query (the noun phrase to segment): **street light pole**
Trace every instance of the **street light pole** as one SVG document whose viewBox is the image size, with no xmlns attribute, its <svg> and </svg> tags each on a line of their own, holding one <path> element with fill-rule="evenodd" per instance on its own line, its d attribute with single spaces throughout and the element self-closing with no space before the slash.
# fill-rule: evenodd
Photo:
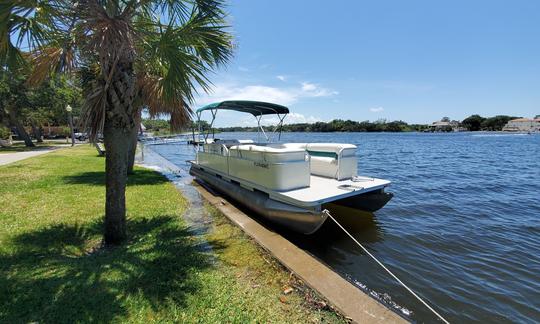
<svg viewBox="0 0 540 324">
<path fill-rule="evenodd" d="M 68 113 L 68 120 L 71 132 L 71 139 L 72 145 L 70 146 L 74 146 L 75 144 L 74 130 L 73 125 L 72 108 L 69 104 L 66 106 L 66 110 Z"/>
</svg>

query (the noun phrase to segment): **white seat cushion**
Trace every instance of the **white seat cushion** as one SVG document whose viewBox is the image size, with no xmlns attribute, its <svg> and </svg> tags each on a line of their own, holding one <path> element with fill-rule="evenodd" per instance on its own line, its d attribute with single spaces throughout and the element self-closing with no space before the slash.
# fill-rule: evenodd
<svg viewBox="0 0 540 324">
<path fill-rule="evenodd" d="M 338 180 L 348 179 L 357 175 L 357 171 L 356 146 L 351 144 L 329 143 L 310 143 L 306 145 L 306 149 L 310 155 L 311 163 L 311 174 L 327 177 L 334 178 Z"/>
<path fill-rule="evenodd" d="M 331 143 L 310 143 L 306 145 L 306 149 L 310 152 L 319 152 L 334 153 L 337 155 L 341 154 L 341 157 L 346 156 L 355 155 L 357 147 L 351 144 Z"/>
<path fill-rule="evenodd" d="M 239 145 L 230 147 L 229 166 L 229 175 L 245 180 L 272 190 L 282 191 L 283 190 L 290 190 L 309 186 L 310 180 L 309 164 L 306 151 L 302 149 L 283 148 L 279 148 L 256 145 Z"/>
<path fill-rule="evenodd" d="M 269 146 L 249 145 L 238 145 L 230 147 L 230 152 L 231 156 L 253 160 L 274 163 L 288 162 L 299 161 L 306 161 L 306 151 L 302 149 L 286 148 L 278 148 Z"/>
<path fill-rule="evenodd" d="M 282 144 L 271 144 L 266 147 L 281 149 L 302 149 L 308 151 L 310 158 L 310 174 L 337 179 L 339 180 L 348 179 L 357 175 L 357 171 L 356 146 L 351 144 L 333 143 L 286 143 Z"/>
<path fill-rule="evenodd" d="M 310 164 L 311 174 L 331 178 L 337 178 L 338 174 L 338 159 L 330 157 L 314 156 L 310 156 Z"/>
</svg>

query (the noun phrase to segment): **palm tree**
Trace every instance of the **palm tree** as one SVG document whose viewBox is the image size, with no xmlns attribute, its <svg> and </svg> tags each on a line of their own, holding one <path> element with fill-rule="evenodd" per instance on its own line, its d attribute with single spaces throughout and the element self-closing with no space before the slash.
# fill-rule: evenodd
<svg viewBox="0 0 540 324">
<path fill-rule="evenodd" d="M 141 108 L 147 106 L 154 112 L 167 113 L 172 117 L 173 122 L 179 125 L 188 121 L 191 115 L 190 105 L 197 88 L 208 91 L 210 84 L 207 74 L 228 61 L 232 55 L 232 38 L 225 23 L 224 5 L 221 0 L 194 0 L 190 1 L 160 0 L 83 0 L 77 1 L 55 0 L 46 1 L 26 0 L 3 0 L 0 5 L 0 63 L 4 70 L 15 70 L 31 61 L 33 67 L 29 82 L 35 85 L 54 73 L 79 73 L 83 78 L 85 98 L 83 119 L 90 130 L 91 138 L 95 139 L 98 133 L 103 132 L 106 149 L 106 202 L 104 244 L 120 244 L 127 237 L 126 226 L 125 192 L 130 141 L 137 130 L 137 121 Z"/>
</svg>

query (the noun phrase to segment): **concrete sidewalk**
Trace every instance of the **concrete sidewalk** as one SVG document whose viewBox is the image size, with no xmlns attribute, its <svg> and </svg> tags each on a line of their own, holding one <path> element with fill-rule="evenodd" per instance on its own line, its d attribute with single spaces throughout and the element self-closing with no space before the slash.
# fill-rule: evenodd
<svg viewBox="0 0 540 324">
<path fill-rule="evenodd" d="M 4 165 L 32 157 L 42 155 L 62 147 L 58 146 L 60 147 L 41 148 L 43 149 L 37 148 L 36 150 L 23 152 L 4 153 L 0 153 L 0 165 Z"/>
</svg>

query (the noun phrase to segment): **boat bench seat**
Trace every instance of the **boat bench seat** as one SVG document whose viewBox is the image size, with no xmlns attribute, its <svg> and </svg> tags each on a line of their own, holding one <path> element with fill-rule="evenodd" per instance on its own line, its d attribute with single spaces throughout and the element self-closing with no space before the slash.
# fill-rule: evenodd
<svg viewBox="0 0 540 324">
<path fill-rule="evenodd" d="M 230 147 L 230 154 L 232 156 L 254 160 L 275 163 L 283 162 L 306 161 L 306 153 L 304 149 L 300 148 L 275 148 L 270 146 L 252 145 L 239 145 Z"/>
<path fill-rule="evenodd" d="M 304 149 L 309 154 L 310 160 L 310 170 L 311 174 L 340 180 L 349 179 L 357 175 L 357 171 L 356 146 L 351 144 L 329 143 L 288 143 L 284 144 L 272 144 L 268 147 L 294 149 Z"/>
<path fill-rule="evenodd" d="M 300 148 L 275 148 L 267 146 L 249 145 L 243 145 L 231 146 L 229 149 L 229 175 L 246 180 L 272 190 L 283 191 L 307 187 L 310 185 L 309 159 L 305 150 Z"/>
</svg>

